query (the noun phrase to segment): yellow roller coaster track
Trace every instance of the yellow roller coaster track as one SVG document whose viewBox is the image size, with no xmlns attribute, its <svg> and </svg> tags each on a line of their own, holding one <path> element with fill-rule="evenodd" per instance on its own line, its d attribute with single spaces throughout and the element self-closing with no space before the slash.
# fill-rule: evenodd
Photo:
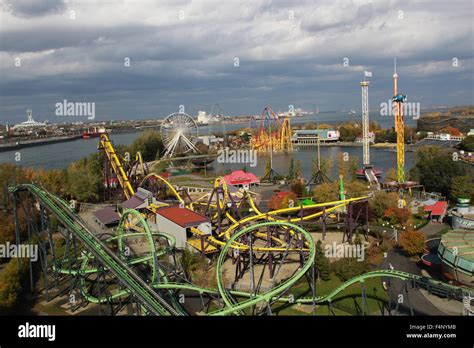
<svg viewBox="0 0 474 348">
<path fill-rule="evenodd" d="M 256 214 L 240 220 L 235 219 L 226 211 L 226 216 L 232 224 L 228 229 L 217 236 L 229 240 L 233 231 L 245 224 L 264 219 L 270 221 L 288 221 L 287 219 L 276 217 L 280 214 L 291 213 L 297 211 L 324 207 L 331 206 L 324 211 L 327 214 L 337 210 L 352 202 L 363 200 L 369 197 L 365 196 L 360 197 L 310 205 L 300 207 L 284 208 L 264 213 L 259 210 L 251 196 L 247 195 L 248 201 L 251 207 Z M 223 197 L 218 197 L 215 206 L 219 205 L 222 209 L 226 206 L 228 195 L 228 188 L 226 182 L 221 178 L 217 178 L 214 183 L 214 187 L 222 187 L 225 193 Z M 258 248 L 259 251 L 286 251 L 286 243 L 277 238 L 273 237 L 272 239 L 280 244 L 280 247 L 268 247 Z M 303 217 L 290 218 L 289 222 L 294 222 L 310 220 L 322 216 L 324 212 L 320 211 Z M 227 243 L 212 236 L 208 236 L 207 240 L 216 245 L 222 246 Z M 231 246 L 232 249 L 247 250 L 248 246 L 235 242 Z M 202 232 L 192 227 L 191 232 L 196 235 L 202 236 Z"/>
<path fill-rule="evenodd" d="M 367 196 L 309 205 L 285 208 L 271 211 L 264 213 L 259 210 L 251 196 L 247 194 L 246 196 L 251 207 L 256 214 L 239 220 L 231 216 L 228 211 L 224 213 L 232 224 L 223 232 L 218 235 L 219 238 L 229 240 L 235 230 L 245 224 L 264 219 L 270 221 L 280 222 L 284 221 L 291 222 L 305 221 L 317 218 L 323 215 L 323 210 L 306 216 L 291 218 L 293 219 L 278 218 L 278 215 L 293 212 L 330 206 L 324 212 L 328 214 L 352 202 L 363 200 L 368 198 Z M 134 195 L 134 191 L 127 177 L 113 146 L 106 133 L 101 133 L 100 148 L 103 148 L 116 174 L 127 197 L 127 199 Z M 227 206 L 229 192 L 228 185 L 222 177 L 217 177 L 214 182 L 214 188 L 222 187 L 223 192 L 223 196 L 217 195 L 215 204 L 210 205 L 224 210 Z M 146 181 L 152 177 L 164 183 L 181 204 L 185 205 L 185 202 L 172 184 L 162 177 L 154 173 L 150 173 L 144 178 L 140 184 L 141 187 Z M 281 246 L 277 247 L 260 247 L 254 249 L 260 251 L 283 251 L 287 250 L 286 243 L 275 237 L 271 238 Z M 224 246 L 226 242 L 218 239 L 211 235 L 206 235 L 209 242 L 217 246 Z M 247 250 L 249 246 L 236 242 L 232 242 L 231 249 Z M 200 237 L 204 234 L 198 229 L 193 227 L 189 229 L 193 234 Z M 194 204 L 204 204 L 204 202 L 192 202 L 185 207 L 194 211 Z M 159 206 L 151 205 L 147 209 L 155 213 Z M 213 218 L 217 217 L 218 212 L 216 212 Z M 290 234 L 295 231 L 289 230 Z M 161 206 L 169 205 L 165 203 Z M 266 236 L 261 233 L 261 237 Z"/>
<path fill-rule="evenodd" d="M 117 177 L 127 199 L 131 198 L 135 193 L 133 188 L 118 156 L 113 145 L 110 140 L 109 136 L 106 132 L 102 132 L 100 135 L 99 149 L 102 149 L 107 157 Z"/>
<path fill-rule="evenodd" d="M 180 203 L 184 204 L 184 200 L 183 199 L 172 184 L 167 181 L 167 180 L 160 176 L 155 173 L 151 173 L 146 176 L 143 179 L 139 186 L 142 186 L 145 182 L 151 178 L 154 178 L 162 182 L 169 188 L 173 195 L 177 198 Z"/>
</svg>

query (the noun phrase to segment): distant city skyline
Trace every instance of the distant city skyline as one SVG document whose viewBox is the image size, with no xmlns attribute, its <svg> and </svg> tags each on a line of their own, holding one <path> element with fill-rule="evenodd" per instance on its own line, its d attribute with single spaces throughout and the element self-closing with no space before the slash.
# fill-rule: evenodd
<svg viewBox="0 0 474 348">
<path fill-rule="evenodd" d="M 32 109 L 34 120 L 54 123 L 92 121 L 82 116 L 55 116 L 55 105 L 65 100 L 81 103 L 95 103 L 95 121 L 162 118 L 184 106 L 184 111 L 195 117 L 200 109 L 209 112 L 217 102 L 226 115 L 259 114 L 266 105 L 271 105 L 274 111 L 287 111 L 289 105 L 309 111 L 338 111 L 354 109 L 360 111 L 360 82 L 364 77 L 364 71 L 370 71 L 369 101 L 371 112 L 392 97 L 393 57 L 397 58 L 399 91 L 407 94 L 409 102 L 419 102 L 423 110 L 437 106 L 474 105 L 473 4 L 471 0 L 448 2 L 362 1 L 225 1 L 188 1 L 184 0 L 100 2 L 89 0 L 74 1 L 46 0 L 41 1 L 3 0 L 0 4 L 0 72 L 0 123 L 14 124 L 26 120 L 26 109 Z"/>
</svg>

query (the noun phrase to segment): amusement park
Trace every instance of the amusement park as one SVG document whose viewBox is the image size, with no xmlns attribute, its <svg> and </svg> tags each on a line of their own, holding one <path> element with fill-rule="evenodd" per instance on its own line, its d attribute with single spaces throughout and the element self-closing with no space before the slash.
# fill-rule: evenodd
<svg viewBox="0 0 474 348">
<path fill-rule="evenodd" d="M 403 104 L 408 98 L 398 90 L 398 76 L 394 62 L 393 85 L 394 128 L 396 133 L 396 170 L 392 179 L 382 180 L 382 171 L 371 164 L 367 75 L 360 84 L 361 112 L 362 168 L 354 167 L 351 175 L 344 166 L 348 159 L 342 154 L 335 180 L 324 167 L 320 147 L 339 135 L 337 131 L 292 129 L 292 117 L 276 114 L 270 106 L 265 106 L 260 116 L 253 116 L 243 131 L 247 141 L 232 145 L 232 137 L 223 131 L 218 142 L 219 135 L 200 137 L 200 127 L 195 118 L 183 112 L 172 113 L 161 122 L 158 134 L 161 146 L 151 162 L 143 157 L 149 144 L 142 143 L 133 154 L 114 144 L 113 135 L 104 128 L 97 129 L 97 161 L 102 193 L 93 202 L 49 189 L 51 183 L 42 179 L 8 185 L 5 197 L 14 222 L 16 246 L 34 240 L 39 252 L 38 262 L 13 262 L 12 266 L 28 273 L 28 286 L 42 309 L 52 306 L 63 315 L 124 315 L 195 316 L 368 315 L 474 315 L 473 208 L 468 197 L 457 197 L 457 205 L 448 211 L 448 201 L 439 193 L 427 192 L 420 182 L 407 180 L 405 169 L 405 149 Z M 268 160 L 261 178 L 247 169 L 230 171 L 221 175 L 210 168 L 222 150 L 259 154 Z M 308 145 L 315 159 L 312 177 L 305 180 L 292 158 L 288 175 L 282 175 L 274 168 L 273 157 L 281 152 L 290 155 Z M 214 125 L 221 126 L 223 115 L 219 115 Z"/>
<path fill-rule="evenodd" d="M 474 118 L 473 1 L 444 2 L 348 0 L 157 1 L 0 0 L 0 59 L 0 347 L 52 344 L 89 346 L 111 344 L 138 346 L 149 340 L 154 345 L 275 345 L 368 345 L 417 344 L 433 346 L 474 342 Z"/>
</svg>

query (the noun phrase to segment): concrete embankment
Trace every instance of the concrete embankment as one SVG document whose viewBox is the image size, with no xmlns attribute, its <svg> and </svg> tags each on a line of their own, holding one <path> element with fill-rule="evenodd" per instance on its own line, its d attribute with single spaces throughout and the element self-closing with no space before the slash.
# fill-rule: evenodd
<svg viewBox="0 0 474 348">
<path fill-rule="evenodd" d="M 82 138 L 82 135 L 72 135 L 74 136 L 55 137 L 39 139 L 29 140 L 25 140 L 12 143 L 0 144 L 0 152 L 16 150 L 27 147 L 39 146 L 63 142 L 71 141 Z"/>
<path fill-rule="evenodd" d="M 347 142 L 340 141 L 336 142 L 329 142 L 325 143 L 321 142 L 320 145 L 322 147 L 362 147 L 364 143 L 360 142 Z M 391 149 L 396 148 L 396 144 L 392 143 L 377 143 L 375 144 L 371 144 L 370 147 L 372 148 L 387 149 Z M 301 146 L 314 147 L 318 145 L 314 144 L 294 144 L 294 146 Z"/>
</svg>

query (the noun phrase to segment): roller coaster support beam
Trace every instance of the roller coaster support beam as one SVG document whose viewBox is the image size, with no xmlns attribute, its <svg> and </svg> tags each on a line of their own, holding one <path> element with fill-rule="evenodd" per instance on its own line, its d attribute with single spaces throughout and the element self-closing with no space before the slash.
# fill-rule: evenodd
<svg viewBox="0 0 474 348">
<path fill-rule="evenodd" d="M 347 210 L 347 214 L 345 222 L 345 229 L 343 237 L 343 242 L 352 243 L 353 234 L 357 227 L 361 218 L 364 220 L 363 227 L 364 225 L 364 235 L 366 242 L 368 239 L 368 200 L 360 200 L 362 201 L 350 202 L 348 205 Z"/>
<path fill-rule="evenodd" d="M 206 206 L 206 211 L 207 215 L 211 220 L 212 218 L 212 214 L 211 210 L 212 202 L 215 196 L 216 201 L 217 217 L 217 233 L 220 234 L 221 232 L 221 221 L 223 212 L 219 203 L 219 199 L 220 195 L 221 195 L 223 199 L 225 194 L 223 189 L 220 187 L 215 187 L 212 191 L 210 195 Z"/>
<path fill-rule="evenodd" d="M 409 297 L 408 284 L 411 284 L 411 281 L 405 280 L 404 283 L 404 287 L 405 293 L 407 300 L 411 316 L 414 316 L 414 313 L 413 308 L 411 304 L 410 298 Z"/>
<path fill-rule="evenodd" d="M 17 194 L 13 194 L 13 208 L 15 224 L 15 235 L 16 245 L 20 245 L 20 237 L 19 226 L 20 226 L 18 217 L 17 206 L 18 203 Z M 20 269 L 21 265 L 20 262 L 20 258 L 17 258 L 17 261 L 18 273 L 20 273 Z"/>
<path fill-rule="evenodd" d="M 48 267 L 48 260 L 47 253 L 46 242 L 43 238 L 39 238 L 38 243 L 39 248 L 40 252 L 39 251 L 39 256 L 41 267 L 43 274 L 43 286 L 45 294 L 45 300 L 49 303 L 49 299 L 48 284 L 47 279 L 48 275 L 47 271 Z M 41 204 L 39 204 L 40 212 L 40 218 L 41 230 L 44 235 L 45 232 L 49 234 L 46 230 L 44 206 Z M 48 236 L 48 240 L 50 239 Z"/>
<path fill-rule="evenodd" d="M 30 215 L 31 210 L 26 208 L 22 201 L 20 204 L 22 208 L 25 218 L 26 222 L 27 236 L 27 240 L 28 244 L 33 242 L 32 237 L 32 231 L 37 232 L 36 226 L 34 226 L 32 222 L 36 219 L 32 219 Z M 33 294 L 34 290 L 33 271 L 33 267 L 32 260 L 33 259 L 29 258 L 29 271 L 30 289 L 30 293 Z M 29 201 L 31 198 L 29 195 L 27 197 Z M 19 245 L 21 244 L 16 244 Z"/>
<path fill-rule="evenodd" d="M 61 199 L 31 184 L 25 184 L 8 189 L 14 194 L 18 192 L 25 191 L 33 195 L 39 202 L 44 204 L 47 208 L 50 214 L 54 215 L 69 233 L 62 235 L 68 240 L 73 239 L 68 236 L 71 232 L 74 238 L 81 242 L 80 246 L 88 251 L 83 259 L 81 263 L 86 265 L 90 255 L 106 269 L 109 274 L 113 274 L 117 280 L 125 285 L 128 293 L 134 293 L 136 298 L 140 301 L 140 306 L 144 308 L 147 314 L 162 315 L 179 315 L 181 314 L 168 303 L 149 285 L 142 279 L 110 249 L 106 247 L 100 239 L 88 229 L 86 225 L 78 215 Z M 68 275 L 85 275 L 83 267 L 72 267 L 72 261 L 76 262 L 79 258 L 76 252 L 75 258 L 71 257 L 64 259 L 72 273 L 60 267 L 61 273 Z M 68 247 L 68 253 L 72 254 L 70 244 Z M 83 294 L 88 300 L 91 296 Z M 106 296 L 106 303 L 110 297 Z M 81 283 L 85 278 L 81 277 Z"/>
<path fill-rule="evenodd" d="M 270 273 L 269 277 L 272 278 L 274 273 L 274 269 L 273 264 L 274 260 L 274 256 L 272 251 L 269 251 L 268 254 L 268 263 L 269 273 Z M 272 239 L 272 232 L 274 229 L 274 227 L 272 226 L 267 226 L 267 246 L 271 248 L 273 246 Z"/>
<path fill-rule="evenodd" d="M 323 212 L 321 222 L 322 220 L 322 241 L 325 241 L 326 235 L 326 207 L 323 207 Z"/>
<path fill-rule="evenodd" d="M 363 282 L 361 282 L 361 288 L 362 306 L 362 315 L 368 315 L 370 314 L 368 304 L 366 290 L 365 283 Z"/>
<path fill-rule="evenodd" d="M 311 283 L 312 299 L 313 315 L 317 314 L 316 313 L 316 300 L 315 302 L 316 296 L 316 274 L 315 263 L 313 262 L 311 270 L 311 280 L 310 285 Z"/>
</svg>

